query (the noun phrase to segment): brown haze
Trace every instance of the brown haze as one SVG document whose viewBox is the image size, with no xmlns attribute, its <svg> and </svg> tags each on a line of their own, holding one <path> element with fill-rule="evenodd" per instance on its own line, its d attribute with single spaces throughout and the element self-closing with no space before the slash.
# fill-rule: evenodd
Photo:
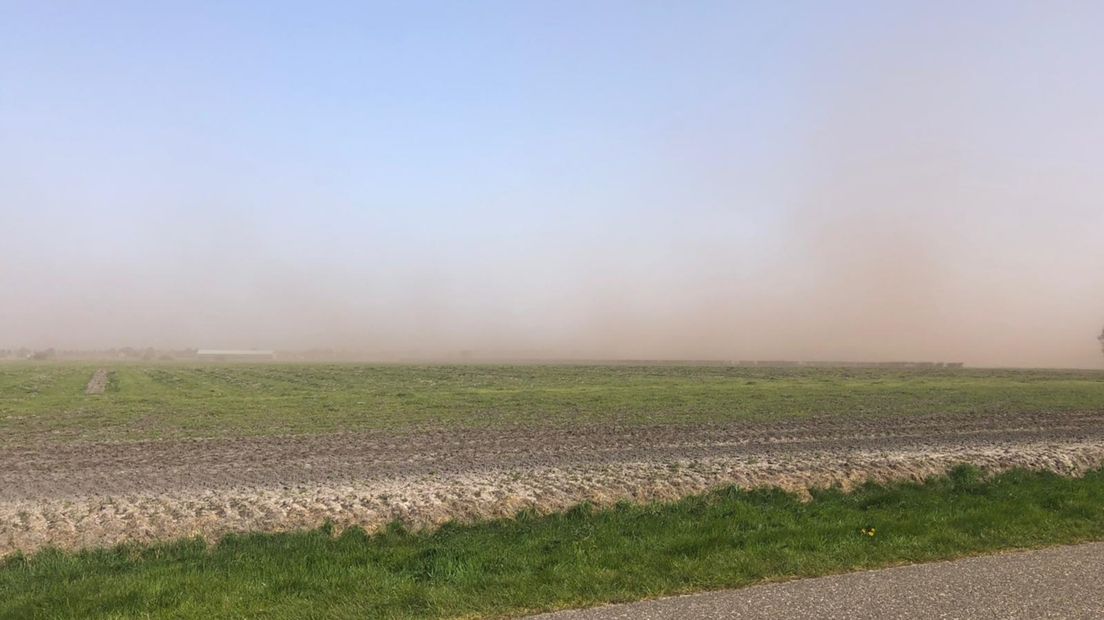
<svg viewBox="0 0 1104 620">
<path fill-rule="evenodd" d="M 587 182 L 602 185 L 601 172 L 567 179 L 527 160 L 456 199 L 393 223 L 387 216 L 361 213 L 331 193 L 276 187 L 246 208 L 236 204 L 239 182 L 267 187 L 268 179 L 222 177 L 197 190 L 186 173 L 163 172 L 170 182 L 153 186 L 120 173 L 117 187 L 96 196 L 125 205 L 104 214 L 63 171 L 37 171 L 37 182 L 9 175 L 3 210 L 0 347 L 341 348 L 376 355 L 447 356 L 469 349 L 478 357 L 865 360 L 961 361 L 981 365 L 1097 367 L 1102 361 L 1096 337 L 1104 323 L 1104 98 L 1092 23 L 1040 23 L 1024 18 L 994 32 L 921 22 L 809 52 L 806 74 L 789 87 L 804 105 L 771 149 L 743 145 L 756 122 L 737 111 L 658 125 L 650 137 L 653 155 L 619 178 L 618 191 L 590 191 Z M 338 205 L 336 217 L 317 223 L 307 214 L 318 204 Z"/>
</svg>

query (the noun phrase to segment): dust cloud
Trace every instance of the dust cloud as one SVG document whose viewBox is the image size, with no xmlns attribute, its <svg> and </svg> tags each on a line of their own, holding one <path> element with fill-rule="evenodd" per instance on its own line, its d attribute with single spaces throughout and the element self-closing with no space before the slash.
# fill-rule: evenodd
<svg viewBox="0 0 1104 620">
<path fill-rule="evenodd" d="M 790 62 L 759 89 L 687 87 L 647 125 L 626 127 L 607 117 L 573 127 L 586 135 L 518 138 L 511 148 L 453 144 L 447 133 L 423 144 L 425 158 L 395 159 L 361 144 L 323 150 L 306 134 L 284 138 L 303 155 L 272 157 L 259 137 L 205 134 L 199 147 L 170 132 L 141 132 L 112 117 L 115 128 L 89 129 L 79 114 L 52 120 L 74 133 L 23 142 L 4 124 L 11 152 L 0 175 L 0 348 L 192 347 L 348 350 L 379 358 L 672 359 L 927 360 L 983 365 L 1097 367 L 1104 363 L 1096 340 L 1104 319 L 1104 88 L 1099 76 L 1096 20 L 1039 7 L 949 20 L 920 9 L 886 17 L 874 27 L 845 32 L 830 24 L 785 50 L 766 46 L 762 56 L 785 55 Z M 516 130 L 488 118 L 458 118 L 455 123 L 476 122 L 491 142 Z M 756 103 L 769 95 L 785 109 Z"/>
</svg>

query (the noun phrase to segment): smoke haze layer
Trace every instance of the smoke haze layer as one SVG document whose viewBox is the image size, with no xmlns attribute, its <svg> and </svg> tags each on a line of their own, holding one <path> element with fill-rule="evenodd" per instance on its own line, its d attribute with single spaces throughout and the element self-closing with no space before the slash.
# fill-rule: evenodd
<svg viewBox="0 0 1104 620">
<path fill-rule="evenodd" d="M 445 356 L 459 350 L 518 357 L 864 360 L 953 360 L 982 365 L 1097 367 L 1102 361 L 1096 337 L 1104 320 L 1104 87 L 1099 71 L 1101 7 L 1095 4 L 844 3 L 776 6 L 556 3 L 393 6 L 330 5 L 68 6 L 8 3 L 0 11 L 0 347 L 335 348 Z"/>
</svg>

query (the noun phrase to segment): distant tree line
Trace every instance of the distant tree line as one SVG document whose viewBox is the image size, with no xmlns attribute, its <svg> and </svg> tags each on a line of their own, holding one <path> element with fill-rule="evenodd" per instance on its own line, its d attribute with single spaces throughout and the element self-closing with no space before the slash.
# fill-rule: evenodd
<svg viewBox="0 0 1104 620">
<path fill-rule="evenodd" d="M 0 349 L 0 359 L 63 360 L 101 360 L 105 359 L 154 360 L 193 359 L 196 353 L 196 349 L 170 350 L 161 350 L 150 347 L 144 348 L 127 347 L 92 350 L 59 350 L 54 348 L 38 349 L 31 349 L 23 347 L 18 349 Z"/>
</svg>

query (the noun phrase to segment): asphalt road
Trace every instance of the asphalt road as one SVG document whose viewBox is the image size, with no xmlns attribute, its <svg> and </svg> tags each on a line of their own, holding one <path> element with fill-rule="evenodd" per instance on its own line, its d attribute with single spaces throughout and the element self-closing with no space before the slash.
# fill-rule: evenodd
<svg viewBox="0 0 1104 620">
<path fill-rule="evenodd" d="M 1104 619 L 1104 542 L 1011 553 L 800 580 L 730 590 L 537 616 L 542 620 L 724 620 L 809 618 L 822 619 L 873 620 L 922 618 L 967 620 L 1029 618 Z"/>
</svg>

